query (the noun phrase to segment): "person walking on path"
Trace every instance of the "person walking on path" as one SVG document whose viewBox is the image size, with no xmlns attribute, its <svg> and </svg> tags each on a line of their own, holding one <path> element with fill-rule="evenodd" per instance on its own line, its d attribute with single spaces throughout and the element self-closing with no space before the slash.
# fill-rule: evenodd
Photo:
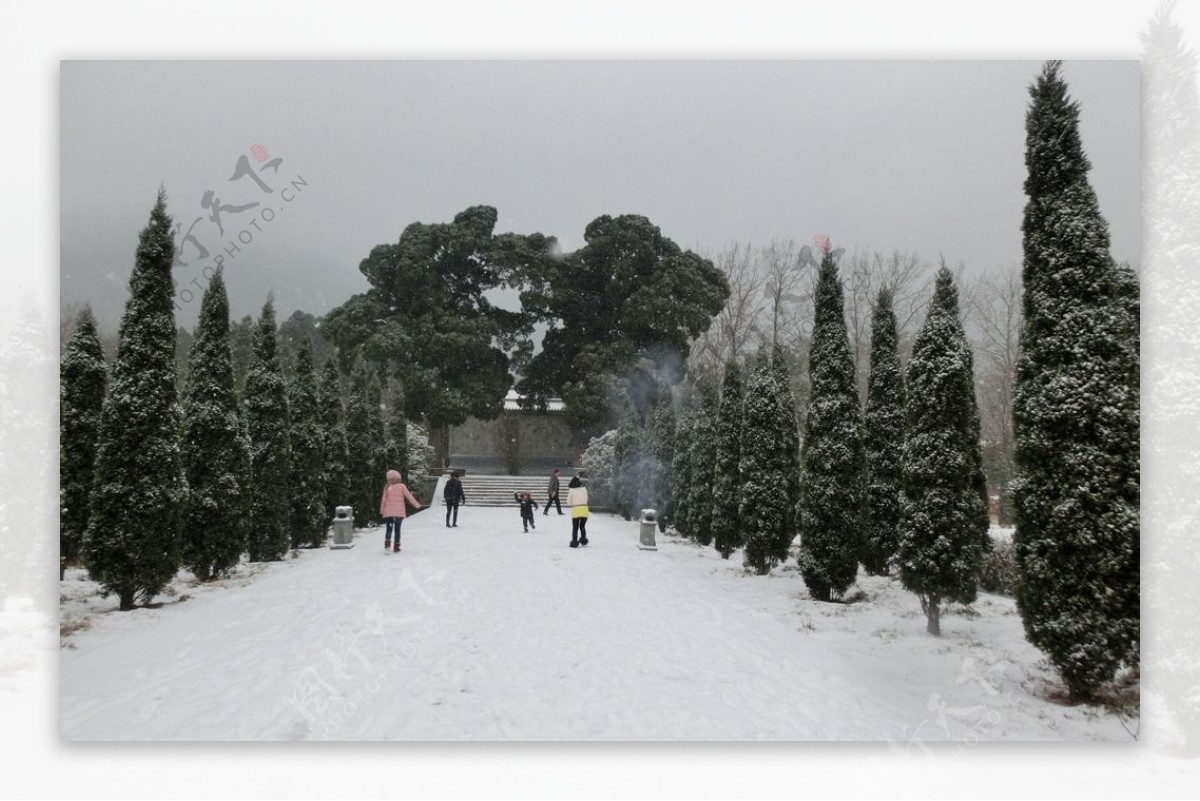
<svg viewBox="0 0 1200 801">
<path fill-rule="evenodd" d="M 552 503 L 556 507 L 559 515 L 563 514 L 559 497 L 560 477 L 560 470 L 555 468 L 549 482 L 548 489 L 548 500 L 542 515 L 547 515 Z"/>
<path fill-rule="evenodd" d="M 401 526 L 406 515 L 406 502 L 412 504 L 417 510 L 423 507 L 411 493 L 402 480 L 401 474 L 395 470 L 389 470 L 386 475 L 387 479 L 380 502 L 380 514 L 386 523 L 385 540 L 385 553 L 400 551 Z"/>
<path fill-rule="evenodd" d="M 570 547 L 586 546 L 588 542 L 586 531 L 586 524 L 588 516 L 588 496 L 586 487 L 582 486 L 581 480 L 577 476 L 570 479 L 567 498 L 572 520 L 572 536 Z"/>
<path fill-rule="evenodd" d="M 535 518 L 535 511 L 537 504 L 533 501 L 529 492 L 525 491 L 521 493 L 514 493 L 514 498 L 520 505 L 520 513 L 524 530 L 527 534 L 530 527 L 536 529 Z"/>
<path fill-rule="evenodd" d="M 458 506 L 465 503 L 465 495 L 458 471 L 453 471 L 444 488 L 443 496 L 446 504 L 446 527 L 457 527 Z M 453 515 L 453 524 L 450 522 Z"/>
</svg>

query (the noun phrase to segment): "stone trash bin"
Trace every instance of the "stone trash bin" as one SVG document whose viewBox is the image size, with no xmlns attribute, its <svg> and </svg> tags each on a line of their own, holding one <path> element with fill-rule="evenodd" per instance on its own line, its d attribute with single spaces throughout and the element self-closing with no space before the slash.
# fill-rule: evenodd
<svg viewBox="0 0 1200 801">
<path fill-rule="evenodd" d="M 332 521 L 333 535 L 329 548 L 334 549 L 341 549 L 354 547 L 353 536 L 353 508 L 349 506 L 338 506 L 335 510 L 335 516 Z"/>
<path fill-rule="evenodd" d="M 642 509 L 640 515 L 639 523 L 640 533 L 638 548 L 644 550 L 657 550 L 655 538 L 655 534 L 657 526 L 657 512 L 653 509 Z"/>
</svg>

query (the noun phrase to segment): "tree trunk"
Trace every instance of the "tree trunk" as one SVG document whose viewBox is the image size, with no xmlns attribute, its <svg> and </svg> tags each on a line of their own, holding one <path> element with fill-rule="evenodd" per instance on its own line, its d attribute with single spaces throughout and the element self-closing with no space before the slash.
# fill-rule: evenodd
<svg viewBox="0 0 1200 801">
<path fill-rule="evenodd" d="M 926 602 L 927 626 L 927 632 L 932 635 L 936 636 L 940 636 L 940 599 L 935 595 L 931 595 Z"/>
<path fill-rule="evenodd" d="M 122 590 L 119 594 L 120 605 L 119 607 L 120 611 L 128 611 L 135 608 L 134 602 L 135 596 L 135 590 Z"/>
</svg>

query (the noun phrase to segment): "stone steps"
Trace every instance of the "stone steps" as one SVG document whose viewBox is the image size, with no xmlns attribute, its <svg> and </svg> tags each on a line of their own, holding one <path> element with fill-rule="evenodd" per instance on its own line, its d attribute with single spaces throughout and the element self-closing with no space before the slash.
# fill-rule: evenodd
<svg viewBox="0 0 1200 801">
<path fill-rule="evenodd" d="M 467 506 L 516 506 L 517 502 L 513 497 L 514 493 L 528 491 L 535 502 L 544 507 L 547 499 L 547 486 L 549 482 L 549 475 L 535 476 L 525 476 L 471 475 L 461 476 Z M 560 476 L 560 498 L 565 500 L 566 489 L 569 476 Z M 443 503 L 439 494 L 437 503 Z M 439 493 L 443 485 L 439 484 Z"/>
</svg>

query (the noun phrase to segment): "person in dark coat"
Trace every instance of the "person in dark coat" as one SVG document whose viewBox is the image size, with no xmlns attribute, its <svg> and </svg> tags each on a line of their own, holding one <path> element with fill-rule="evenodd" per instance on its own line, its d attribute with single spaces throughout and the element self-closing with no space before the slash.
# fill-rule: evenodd
<svg viewBox="0 0 1200 801">
<path fill-rule="evenodd" d="M 457 527 L 458 506 L 465 503 L 465 495 L 458 471 L 453 471 L 445 486 L 443 494 L 447 509 L 446 516 L 446 527 Z"/>
<path fill-rule="evenodd" d="M 520 493 L 514 493 L 514 498 L 520 505 L 520 512 L 524 531 L 527 533 L 531 527 L 536 529 L 535 518 L 535 511 L 537 504 L 533 501 L 529 492 L 527 491 Z"/>
<path fill-rule="evenodd" d="M 548 485 L 548 500 L 542 514 L 547 515 L 551 505 L 555 505 L 559 515 L 563 514 L 559 497 L 559 489 L 560 483 L 559 478 L 560 474 L 560 470 L 555 468 Z"/>
</svg>

